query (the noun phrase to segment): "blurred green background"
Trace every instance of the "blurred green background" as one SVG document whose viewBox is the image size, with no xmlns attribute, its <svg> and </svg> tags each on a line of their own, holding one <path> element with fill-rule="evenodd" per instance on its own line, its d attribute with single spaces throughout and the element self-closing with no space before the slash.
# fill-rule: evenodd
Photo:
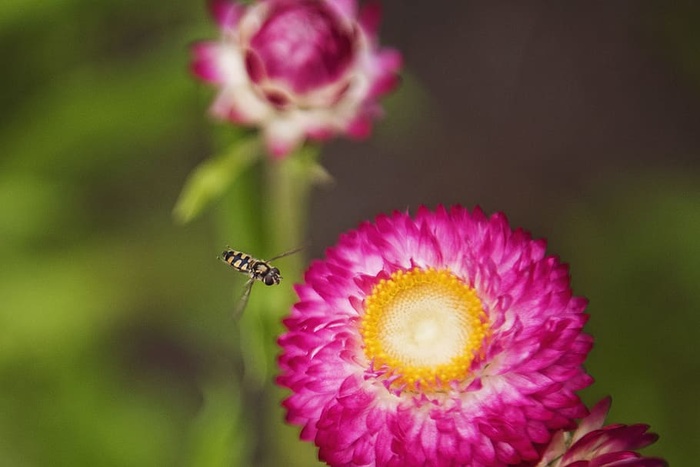
<svg viewBox="0 0 700 467">
<path fill-rule="evenodd" d="M 214 259 L 224 245 L 238 246 L 226 231 L 242 213 L 226 200 L 189 225 L 177 226 L 170 213 L 188 173 L 215 150 L 222 131 L 204 116 L 212 93 L 187 73 L 189 43 L 217 35 L 203 2 L 5 0 L 0 7 L 0 289 L 0 466 L 201 466 L 310 464 L 316 455 L 312 447 L 294 441 L 297 430 L 253 432 L 244 420 L 264 419 L 269 427 L 281 420 L 282 411 L 266 402 L 245 400 L 238 349 L 247 342 L 229 317 L 240 280 Z M 513 222 L 549 239 L 550 250 L 570 264 L 576 293 L 590 298 L 590 330 L 597 342 L 586 366 L 598 382 L 584 393 L 588 402 L 613 394 L 612 422 L 648 422 L 662 439 L 647 452 L 665 456 L 674 465 L 692 465 L 700 455 L 700 403 L 700 295 L 700 9 L 691 2 L 617 2 L 607 5 L 584 2 L 437 2 L 407 5 L 397 0 L 385 2 L 384 42 L 403 50 L 409 70 L 402 91 L 388 102 L 387 116 L 368 143 L 334 142 L 324 150 L 324 164 L 335 177 L 335 184 L 315 192 L 308 229 L 313 241 L 309 256 L 320 256 L 342 231 L 385 210 L 457 202 L 506 212 Z M 268 383 L 273 376 L 266 368 L 256 375 Z"/>
</svg>

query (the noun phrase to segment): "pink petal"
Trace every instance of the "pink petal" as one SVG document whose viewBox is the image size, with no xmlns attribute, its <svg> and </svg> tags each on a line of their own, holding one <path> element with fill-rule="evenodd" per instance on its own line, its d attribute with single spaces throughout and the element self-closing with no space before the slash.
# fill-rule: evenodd
<svg viewBox="0 0 700 467">
<path fill-rule="evenodd" d="M 368 36 L 374 38 L 378 34 L 379 26 L 381 22 L 382 10 L 381 4 L 377 0 L 373 0 L 366 3 L 361 6 L 358 19 L 360 25 Z"/>
<path fill-rule="evenodd" d="M 212 16 L 220 27 L 226 30 L 230 30 L 235 28 L 238 22 L 245 11 L 245 6 L 228 0 L 209 0 L 209 8 Z"/>
<path fill-rule="evenodd" d="M 294 124 L 290 122 L 280 121 L 274 121 L 264 128 L 264 137 L 268 152 L 276 158 L 282 158 L 290 153 L 295 149 L 303 142 L 304 136 L 303 131 Z"/>
<path fill-rule="evenodd" d="M 193 59 L 190 65 L 192 72 L 197 76 L 207 82 L 217 84 L 221 84 L 225 82 L 226 76 L 220 65 L 221 63 L 220 58 L 222 53 L 221 44 L 217 42 L 200 42 L 192 45 L 191 49 L 192 51 Z"/>
</svg>

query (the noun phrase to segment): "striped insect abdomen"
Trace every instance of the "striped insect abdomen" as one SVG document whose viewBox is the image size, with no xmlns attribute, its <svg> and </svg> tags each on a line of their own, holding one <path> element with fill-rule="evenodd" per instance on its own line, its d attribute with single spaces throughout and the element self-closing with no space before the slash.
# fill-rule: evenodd
<svg viewBox="0 0 700 467">
<path fill-rule="evenodd" d="M 250 273 L 251 269 L 257 261 L 249 255 L 245 253 L 239 251 L 233 250 L 225 250 L 222 254 L 222 259 L 232 267 L 237 270 L 244 273 Z"/>
</svg>

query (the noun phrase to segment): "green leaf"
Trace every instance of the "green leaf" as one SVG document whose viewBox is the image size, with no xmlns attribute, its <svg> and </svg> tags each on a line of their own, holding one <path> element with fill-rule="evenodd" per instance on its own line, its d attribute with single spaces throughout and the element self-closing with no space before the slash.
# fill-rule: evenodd
<svg viewBox="0 0 700 467">
<path fill-rule="evenodd" d="M 201 213 L 207 206 L 221 197 L 242 172 L 251 166 L 261 155 L 261 147 L 257 138 L 247 141 L 237 142 L 223 155 L 209 159 L 199 165 L 190 175 L 174 207 L 173 215 L 178 223 L 188 223 Z"/>
</svg>

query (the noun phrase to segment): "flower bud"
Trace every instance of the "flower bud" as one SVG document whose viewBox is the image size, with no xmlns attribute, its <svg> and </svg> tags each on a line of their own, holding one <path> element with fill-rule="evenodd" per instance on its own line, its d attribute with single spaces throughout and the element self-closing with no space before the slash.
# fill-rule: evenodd
<svg viewBox="0 0 700 467">
<path fill-rule="evenodd" d="M 611 398 L 607 397 L 599 402 L 591 411 L 589 415 L 581 421 L 575 432 L 560 431 L 554 436 L 536 467 L 621 467 L 625 466 L 644 467 L 667 467 L 667 462 L 663 459 L 643 456 L 636 451 L 652 444 L 658 439 L 658 435 L 648 432 L 649 426 L 644 424 L 627 425 L 623 424 L 603 425 L 611 404 Z"/>
<path fill-rule="evenodd" d="M 393 50 L 377 48 L 376 31 L 379 21 L 379 10 L 377 4 L 370 4 L 358 11 L 355 0 L 263 0 L 247 5 L 216 0 L 212 4 L 212 11 L 222 31 L 220 41 L 195 43 L 192 70 L 198 77 L 216 86 L 219 90 L 210 111 L 215 117 L 241 125 L 261 127 L 269 153 L 279 157 L 286 155 L 306 139 L 323 140 L 340 134 L 361 139 L 369 134 L 372 120 L 381 114 L 377 99 L 395 87 L 401 62 L 401 55 Z"/>
</svg>

